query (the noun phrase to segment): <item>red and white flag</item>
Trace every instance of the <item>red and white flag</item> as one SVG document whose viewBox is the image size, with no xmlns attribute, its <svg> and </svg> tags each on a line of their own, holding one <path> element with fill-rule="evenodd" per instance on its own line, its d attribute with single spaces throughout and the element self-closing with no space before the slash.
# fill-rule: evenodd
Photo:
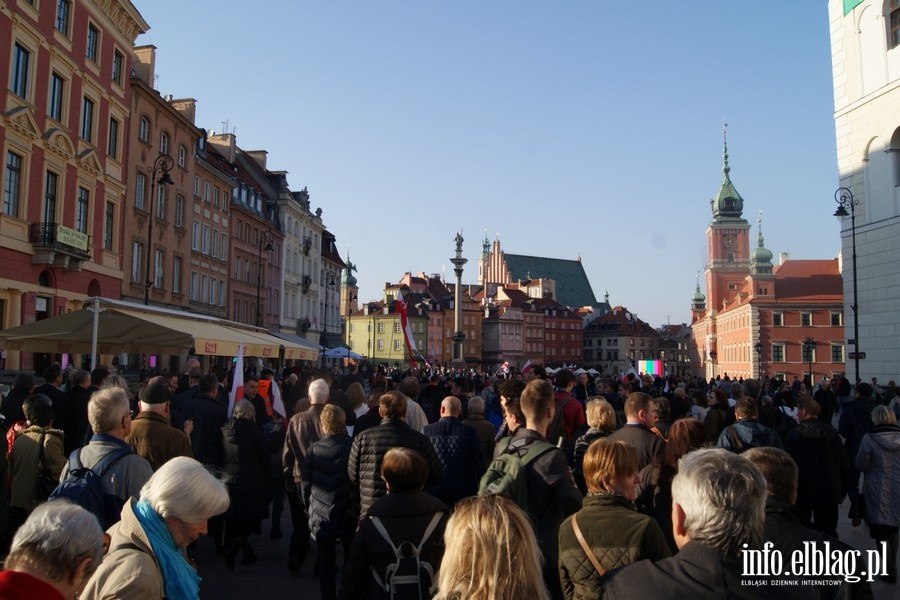
<svg viewBox="0 0 900 600">
<path fill-rule="evenodd" d="M 532 362 L 529 358 L 523 366 L 520 371 L 523 374 L 528 372 L 532 367 Z"/>
<path fill-rule="evenodd" d="M 280 390 L 278 384 L 273 380 L 270 386 L 270 393 L 273 410 L 279 415 L 284 418 L 288 417 L 285 408 Z"/>
<path fill-rule="evenodd" d="M 234 406 L 236 402 L 244 397 L 244 343 L 239 344 L 238 354 L 236 358 L 234 380 L 232 383 L 227 412 L 228 419 L 231 418 Z"/>
<path fill-rule="evenodd" d="M 408 320 L 406 303 L 403 299 L 402 294 L 398 289 L 396 304 L 396 309 L 399 316 L 406 346 L 409 356 L 409 360 L 411 368 L 416 368 L 417 364 L 414 358 L 414 352 L 418 353 L 412 333 L 411 327 Z"/>
</svg>

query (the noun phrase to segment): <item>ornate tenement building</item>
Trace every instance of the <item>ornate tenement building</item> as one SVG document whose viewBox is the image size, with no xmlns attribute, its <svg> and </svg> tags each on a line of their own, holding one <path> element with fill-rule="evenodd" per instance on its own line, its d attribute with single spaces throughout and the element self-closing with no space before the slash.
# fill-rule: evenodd
<svg viewBox="0 0 900 600">
<path fill-rule="evenodd" d="M 0 328 L 12 327 L 79 309 L 90 295 L 119 298 L 123 276 L 123 221 L 127 206 L 128 156 L 127 134 L 131 116 L 131 91 L 132 47 L 138 35 L 150 27 L 129 0 L 37 2 L 18 0 L 0 2 L 0 79 L 5 85 L 0 112 L 0 147 L 2 154 L 3 197 L 0 212 L 0 255 L 4 268 L 0 280 Z M 10 352 L 0 368 L 38 370 L 60 356 Z"/>
</svg>

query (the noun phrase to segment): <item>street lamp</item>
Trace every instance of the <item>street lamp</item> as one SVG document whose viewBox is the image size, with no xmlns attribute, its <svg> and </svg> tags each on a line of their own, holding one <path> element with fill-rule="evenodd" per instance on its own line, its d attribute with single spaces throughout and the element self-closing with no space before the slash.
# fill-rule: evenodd
<svg viewBox="0 0 900 600">
<path fill-rule="evenodd" d="M 858 317 L 857 274 L 857 261 L 855 227 L 855 206 L 859 201 L 855 199 L 851 191 L 845 187 L 840 187 L 835 193 L 835 200 L 839 206 L 833 215 L 842 219 L 848 215 L 847 209 L 849 206 L 849 214 L 851 221 L 852 265 L 853 299 L 852 309 L 854 321 L 854 337 L 851 344 L 854 348 L 853 356 L 855 363 L 855 372 L 856 382 L 861 381 L 859 366 L 859 340 Z"/>
<path fill-rule="evenodd" d="M 261 258 L 263 250 L 270 252 L 274 250 L 272 242 L 274 239 L 270 231 L 261 233 L 258 242 L 257 284 L 256 291 L 256 318 L 255 323 L 256 327 L 261 327 L 261 313 L 262 315 L 261 304 L 262 267 Z"/>
<path fill-rule="evenodd" d="M 762 379 L 761 362 L 761 354 L 762 346 L 761 342 L 757 342 L 754 346 L 757 356 L 757 378 Z"/>
<path fill-rule="evenodd" d="M 329 272 L 326 276 L 326 287 L 324 299 L 323 329 L 320 338 L 320 343 L 322 347 L 322 367 L 325 368 L 325 356 L 327 337 L 327 312 L 328 290 L 329 288 L 333 290 L 336 284 L 334 274 Z"/>
<path fill-rule="evenodd" d="M 145 259 L 145 281 L 144 304 L 149 305 L 149 292 L 154 282 L 150 275 L 150 264 L 152 256 L 151 245 L 152 247 L 152 234 L 156 194 L 156 185 L 172 185 L 175 183 L 169 173 L 174 166 L 174 159 L 169 155 L 165 153 L 161 153 L 154 162 L 151 174 L 151 187 L 150 208 L 148 222 L 148 228 L 147 255 Z"/>
<path fill-rule="evenodd" d="M 813 351 L 815 350 L 816 344 L 815 340 L 810 335 L 803 340 L 803 348 L 806 353 L 809 366 L 809 390 L 812 391 L 813 381 L 812 363 L 813 361 Z"/>
</svg>

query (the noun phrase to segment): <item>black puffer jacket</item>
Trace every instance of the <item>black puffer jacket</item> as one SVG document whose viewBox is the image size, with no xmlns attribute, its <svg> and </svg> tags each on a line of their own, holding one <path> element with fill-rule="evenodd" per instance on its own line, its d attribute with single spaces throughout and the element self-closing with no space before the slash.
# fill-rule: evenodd
<svg viewBox="0 0 900 600">
<path fill-rule="evenodd" d="M 225 482 L 231 499 L 228 516 L 239 519 L 262 519 L 268 516 L 268 495 L 269 461 L 261 430 L 253 421 L 231 418 L 222 429 L 224 457 Z"/>
<path fill-rule="evenodd" d="M 421 543 L 425 532 L 434 515 L 439 512 L 443 516 L 423 546 L 419 560 L 430 564 L 436 577 L 444 550 L 443 535 L 450 508 L 425 492 L 412 494 L 390 494 L 377 500 L 370 508 L 368 516 L 377 516 L 389 534 L 395 547 L 407 541 L 417 546 Z M 373 569 L 383 581 L 388 567 L 397 561 L 392 549 L 376 529 L 370 518 L 365 518 L 361 522 L 352 544 L 349 558 L 345 568 L 339 598 L 343 600 L 376 599 L 387 599 L 392 597 L 378 586 L 373 575 Z"/>
<path fill-rule="evenodd" d="M 443 477 L 443 467 L 430 440 L 423 434 L 412 429 L 402 420 L 384 419 L 379 426 L 368 429 L 353 438 L 348 466 L 348 474 L 356 496 L 359 501 L 359 514 L 364 515 L 373 502 L 386 494 L 386 487 L 380 475 L 381 464 L 384 454 L 390 449 L 396 447 L 410 448 L 422 454 L 429 466 L 428 485 L 436 485 Z"/>
<path fill-rule="evenodd" d="M 424 433 L 431 441 L 444 468 L 444 475 L 439 484 L 429 487 L 427 491 L 451 507 L 459 500 L 477 493 L 480 479 L 486 468 L 479 438 L 475 429 L 462 423 L 457 417 L 444 417 L 437 422 L 425 427 Z"/>
<path fill-rule="evenodd" d="M 805 420 L 789 432 L 785 442 L 785 449 L 798 465 L 798 487 L 796 503 L 799 506 L 812 506 L 820 504 L 839 504 L 848 491 L 850 474 L 850 464 L 837 430 L 831 425 L 814 418 Z"/>
<path fill-rule="evenodd" d="M 350 503 L 351 488 L 347 470 L 351 443 L 351 439 L 345 435 L 330 435 L 316 442 L 309 448 L 303 461 L 301 487 L 304 506 L 307 510 L 309 517 L 309 530 L 314 539 L 326 538 L 334 539 L 342 534 L 350 521 L 348 510 Z"/>
</svg>

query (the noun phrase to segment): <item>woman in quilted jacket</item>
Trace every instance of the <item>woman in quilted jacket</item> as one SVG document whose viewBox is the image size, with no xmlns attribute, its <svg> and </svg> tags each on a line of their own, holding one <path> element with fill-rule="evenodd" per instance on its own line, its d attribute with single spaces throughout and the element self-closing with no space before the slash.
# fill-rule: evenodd
<svg viewBox="0 0 900 600">
<path fill-rule="evenodd" d="M 11 489 L 9 504 L 9 538 L 13 536 L 16 530 L 39 503 L 46 500 L 46 496 L 40 498 L 37 484 L 39 471 L 44 470 L 48 482 L 58 482 L 62 470 L 66 463 L 63 445 L 64 433 L 60 430 L 51 428 L 54 415 L 51 398 L 42 394 L 36 394 L 27 397 L 22 405 L 28 427 L 17 434 L 8 458 L 8 470 Z"/>
<path fill-rule="evenodd" d="M 316 541 L 321 600 L 334 600 L 336 596 L 336 541 L 341 539 L 346 563 L 356 523 L 349 515 L 351 488 L 348 472 L 351 439 L 347 436 L 345 423 L 346 415 L 340 407 L 328 403 L 322 411 L 320 419 L 323 437 L 311 445 L 304 459 L 301 470 L 301 485 L 303 505 L 309 516 L 309 529 L 311 537 Z"/>
<path fill-rule="evenodd" d="M 625 442 L 600 439 L 589 445 L 583 464 L 583 471 L 588 493 L 581 509 L 562 523 L 559 530 L 559 574 L 566 600 L 598 598 L 601 590 L 601 578 L 607 571 L 644 559 L 659 560 L 671 554 L 659 526 L 654 519 L 637 511 L 633 503 L 637 493 L 637 452 Z"/>
<path fill-rule="evenodd" d="M 890 583 L 897 583 L 897 555 L 900 544 L 900 479 L 900 431 L 893 410 L 886 406 L 880 405 L 873 410 L 871 417 L 875 426 L 871 431 L 863 436 L 855 461 L 856 468 L 865 475 L 863 488 L 864 506 L 863 516 L 878 547 L 885 541 L 888 545 L 888 574 L 881 578 Z"/>
</svg>

